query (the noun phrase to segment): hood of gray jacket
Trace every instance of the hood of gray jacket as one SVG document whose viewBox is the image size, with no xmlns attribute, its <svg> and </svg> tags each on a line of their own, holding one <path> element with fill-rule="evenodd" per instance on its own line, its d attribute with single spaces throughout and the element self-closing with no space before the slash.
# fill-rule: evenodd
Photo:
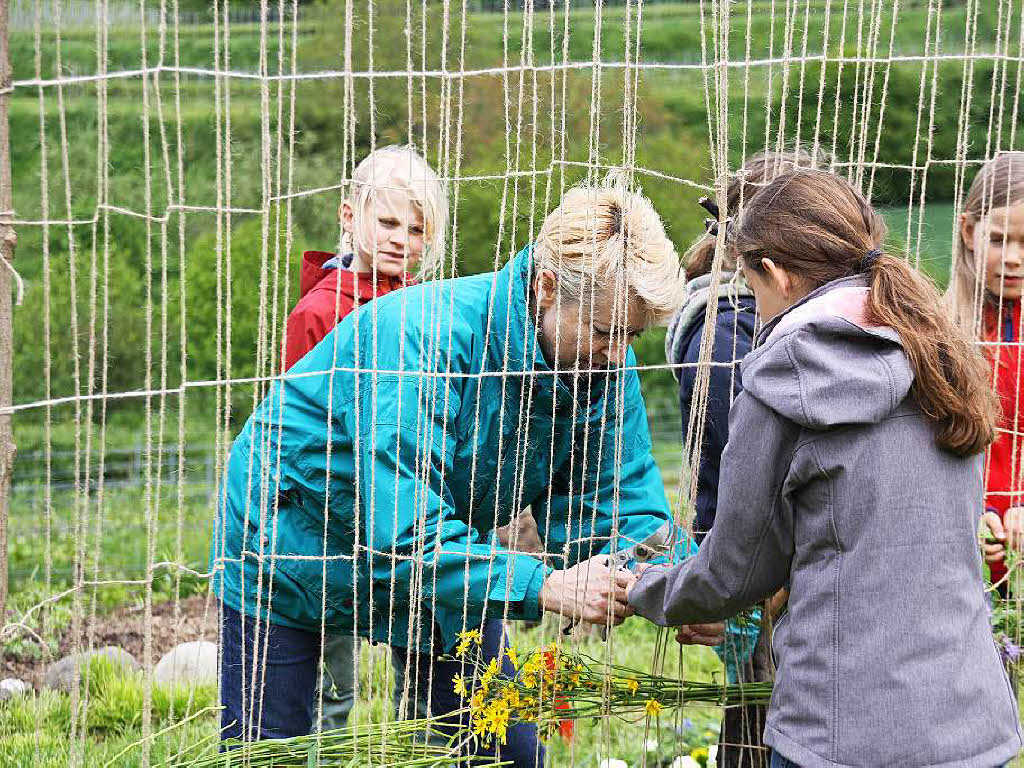
<svg viewBox="0 0 1024 768">
<path fill-rule="evenodd" d="M 819 430 L 846 424 L 872 424 L 885 419 L 907 396 L 913 382 L 913 373 L 897 333 L 888 327 L 874 326 L 867 321 L 868 286 L 863 276 L 852 276 L 823 286 L 765 325 L 758 335 L 757 344 L 741 365 L 743 388 L 769 408 L 803 427 Z"/>
<path fill-rule="evenodd" d="M 685 340 L 695 324 L 703 322 L 708 304 L 712 299 L 711 282 L 711 273 L 692 278 L 686 285 L 686 297 L 682 305 L 669 322 L 665 340 L 665 352 L 667 363 L 678 364 L 683 362 L 685 353 Z M 718 287 L 714 294 L 716 300 L 724 298 L 729 299 L 735 308 L 739 310 L 739 298 L 753 297 L 753 293 L 743 280 L 731 271 L 722 271 Z M 673 367 L 672 372 L 678 382 L 679 370 Z"/>
</svg>

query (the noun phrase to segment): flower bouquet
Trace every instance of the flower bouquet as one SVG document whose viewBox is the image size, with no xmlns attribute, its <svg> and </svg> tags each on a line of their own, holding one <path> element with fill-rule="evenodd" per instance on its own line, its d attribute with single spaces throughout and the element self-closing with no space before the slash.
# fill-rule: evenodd
<svg viewBox="0 0 1024 768">
<path fill-rule="evenodd" d="M 486 744 L 494 740 L 504 743 L 508 726 L 517 721 L 538 723 L 542 738 L 548 738 L 556 731 L 558 721 L 594 717 L 609 714 L 626 718 L 658 716 L 664 708 L 676 708 L 690 703 L 731 704 L 767 703 L 771 697 L 772 683 L 752 683 L 729 685 L 674 679 L 608 664 L 583 654 L 566 652 L 553 644 L 522 653 L 511 645 L 504 652 L 516 673 L 511 677 L 502 674 L 500 660 L 492 659 L 485 664 L 479 654 L 480 634 L 472 631 L 462 634 L 455 653 L 466 662 L 466 674 L 455 676 L 452 682 L 456 693 L 469 701 L 471 729 Z"/>
</svg>

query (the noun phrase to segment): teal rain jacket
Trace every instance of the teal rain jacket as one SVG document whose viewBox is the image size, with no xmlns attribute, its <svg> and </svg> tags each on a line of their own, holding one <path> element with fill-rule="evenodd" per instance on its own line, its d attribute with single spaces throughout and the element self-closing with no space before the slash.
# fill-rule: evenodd
<svg viewBox="0 0 1024 768">
<path fill-rule="evenodd" d="M 460 631 L 479 626 L 486 617 L 539 618 L 539 590 L 552 565 L 561 569 L 596 554 L 620 550 L 645 539 L 671 519 L 660 474 L 652 456 L 649 428 L 631 349 L 624 370 L 577 379 L 553 372 L 539 347 L 527 303 L 531 257 L 527 248 L 497 272 L 413 286 L 379 298 L 349 315 L 273 387 L 234 441 L 221 494 L 211 555 L 216 591 L 228 606 L 279 624 L 311 631 L 347 632 L 404 647 L 451 650 Z M 497 543 L 493 531 L 529 505 L 548 549 L 548 561 L 508 551 Z M 676 547 L 680 556 L 696 551 L 685 532 Z"/>
</svg>

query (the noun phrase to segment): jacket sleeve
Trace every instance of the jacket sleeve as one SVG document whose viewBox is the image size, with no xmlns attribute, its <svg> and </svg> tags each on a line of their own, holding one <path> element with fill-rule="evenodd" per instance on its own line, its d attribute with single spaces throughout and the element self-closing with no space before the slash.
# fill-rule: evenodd
<svg viewBox="0 0 1024 768">
<path fill-rule="evenodd" d="M 547 494 L 530 505 L 547 509 L 547 518 L 565 522 L 565 533 L 567 566 L 596 555 L 624 549 L 643 541 L 672 520 L 660 472 L 652 453 L 652 443 L 644 404 L 636 371 L 628 369 L 622 373 L 621 392 L 611 396 L 603 425 L 591 426 L 588 435 L 578 435 L 575 443 L 578 447 L 576 459 L 557 473 L 549 502 Z M 686 530 L 678 529 L 676 533 L 676 557 L 685 557 L 697 548 Z M 623 403 L 621 413 L 615 403 Z"/>
<path fill-rule="evenodd" d="M 657 566 L 644 573 L 631 592 L 630 603 L 640 615 L 662 626 L 722 620 L 770 596 L 786 583 L 793 555 L 793 510 L 783 489 L 789 472 L 799 428 L 745 392 L 735 401 L 730 424 L 730 440 L 724 451 L 716 523 L 695 556 L 672 566 Z"/>
<path fill-rule="evenodd" d="M 375 595 L 387 595 L 391 605 L 407 605 L 415 585 L 417 598 L 430 610 L 443 609 L 471 616 L 502 616 L 507 602 L 510 618 L 533 619 L 540 617 L 539 592 L 548 571 L 539 559 L 512 553 L 486 540 L 456 510 L 456 503 L 445 481 L 453 471 L 456 418 L 460 406 L 458 378 L 410 374 L 363 375 L 358 396 L 359 414 L 350 416 L 357 422 L 356 441 L 359 464 L 359 513 L 368 549 L 366 563 L 370 569 Z"/>
</svg>

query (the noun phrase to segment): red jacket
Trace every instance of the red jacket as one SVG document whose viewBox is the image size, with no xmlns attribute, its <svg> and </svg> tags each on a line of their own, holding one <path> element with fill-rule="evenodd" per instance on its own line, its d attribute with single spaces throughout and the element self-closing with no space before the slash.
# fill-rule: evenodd
<svg viewBox="0 0 1024 768">
<path fill-rule="evenodd" d="M 401 278 L 378 275 L 375 284 L 372 273 L 358 273 L 340 268 L 324 268 L 323 264 L 337 254 L 319 251 L 305 251 L 300 276 L 300 298 L 287 321 L 284 369 L 288 370 L 323 339 L 335 325 L 358 305 L 414 282 L 412 276 L 408 274 Z"/>
<path fill-rule="evenodd" d="M 1020 475 L 1020 454 L 1024 444 L 1021 439 L 1024 420 L 1020 415 L 1024 409 L 1024 380 L 1021 376 L 1022 357 L 1019 342 L 1021 326 L 1020 302 L 1005 302 L 1001 314 L 997 307 L 986 305 L 984 319 L 985 341 L 1000 343 L 985 347 L 985 354 L 993 368 L 994 384 L 1000 399 L 1001 409 L 996 439 L 990 447 L 985 467 L 985 504 L 987 509 L 994 511 L 1002 518 L 1009 507 L 1022 505 L 1022 485 Z M 993 583 L 1004 577 L 1006 572 L 1003 563 L 997 563 L 990 568 Z"/>
</svg>

